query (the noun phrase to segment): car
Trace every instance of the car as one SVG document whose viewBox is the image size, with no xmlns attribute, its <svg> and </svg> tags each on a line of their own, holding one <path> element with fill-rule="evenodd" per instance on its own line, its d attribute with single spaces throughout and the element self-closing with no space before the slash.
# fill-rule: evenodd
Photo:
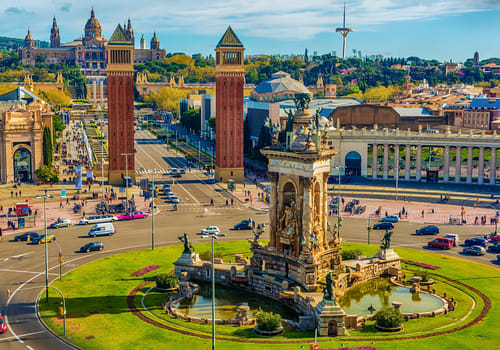
<svg viewBox="0 0 500 350">
<path fill-rule="evenodd" d="M 478 246 L 487 247 L 488 245 L 488 240 L 483 238 L 475 237 L 477 238 L 466 239 L 464 242 L 465 246 Z"/>
<path fill-rule="evenodd" d="M 248 220 L 244 220 L 234 226 L 234 229 L 237 230 L 250 230 L 253 228 L 252 223 Z"/>
<path fill-rule="evenodd" d="M 499 261 L 500 261 L 500 254 L 496 256 L 498 262 Z"/>
<path fill-rule="evenodd" d="M 118 221 L 132 220 L 137 219 L 143 219 L 149 216 L 149 214 L 141 211 L 137 212 L 136 212 L 120 215 L 117 218 Z"/>
<path fill-rule="evenodd" d="M 486 254 L 486 251 L 484 247 L 476 245 L 471 245 L 473 246 L 468 246 L 463 248 L 463 253 L 466 254 L 477 255 L 477 256 Z"/>
<path fill-rule="evenodd" d="M 490 237 L 490 239 L 492 242 L 499 243 L 500 241 L 500 235 L 498 235 L 492 234 Z"/>
<path fill-rule="evenodd" d="M 220 233 L 215 235 L 218 237 L 224 237 L 228 236 L 224 233 Z"/>
<path fill-rule="evenodd" d="M 216 182 L 214 178 L 209 178 L 206 180 L 206 184 L 215 184 Z"/>
<path fill-rule="evenodd" d="M 178 197 L 173 197 L 170 199 L 171 203 L 178 204 L 179 202 L 179 201 Z"/>
<path fill-rule="evenodd" d="M 488 249 L 492 251 L 499 252 L 500 252 L 500 243 L 496 243 L 490 246 L 489 247 Z"/>
<path fill-rule="evenodd" d="M 459 238 L 458 234 L 447 234 L 443 237 L 445 238 L 449 238 L 454 240 L 454 246 L 456 246 L 459 242 Z"/>
<path fill-rule="evenodd" d="M 170 191 L 166 193 L 166 194 L 168 198 L 173 197 L 175 197 L 176 196 L 174 192 Z"/>
<path fill-rule="evenodd" d="M 68 227 L 71 225 L 71 221 L 68 219 L 59 219 L 57 220 L 48 226 L 49 229 L 56 229 L 64 227 Z"/>
<path fill-rule="evenodd" d="M 399 219 L 397 216 L 393 215 L 389 216 L 387 216 L 382 218 L 380 221 L 381 222 L 387 222 L 396 223 L 400 220 Z"/>
<path fill-rule="evenodd" d="M 449 238 L 438 238 L 428 242 L 428 246 L 430 247 L 442 249 L 449 249 L 452 247 L 454 247 L 454 240 Z"/>
<path fill-rule="evenodd" d="M 18 242 L 21 241 L 27 241 L 28 239 L 28 235 L 30 238 L 30 240 L 32 240 L 39 237 L 40 236 L 38 233 L 34 232 L 27 232 L 22 234 L 14 237 L 14 241 Z"/>
<path fill-rule="evenodd" d="M 87 252 L 87 253 L 91 251 L 102 251 L 104 247 L 103 243 L 99 242 L 91 242 L 87 243 L 83 246 L 80 248 L 80 252 Z"/>
<path fill-rule="evenodd" d="M 115 217 L 111 215 L 102 215 L 100 216 L 93 216 L 82 219 L 79 223 L 80 225 L 93 224 L 110 222 L 119 220 Z"/>
<path fill-rule="evenodd" d="M 202 234 L 201 237 L 203 239 L 205 239 L 209 237 L 208 235 Z"/>
<path fill-rule="evenodd" d="M 36 238 L 31 241 L 32 244 L 38 244 L 45 243 L 45 240 L 47 240 L 47 244 L 48 243 L 52 242 L 56 240 L 55 236 L 51 235 L 40 235 L 40 236 Z"/>
<path fill-rule="evenodd" d="M 419 235 L 437 235 L 439 232 L 439 227 L 438 227 L 434 225 L 426 225 L 428 226 L 424 226 L 419 229 L 416 230 L 416 234 Z"/>
<path fill-rule="evenodd" d="M 7 325 L 5 321 L 0 314 L 0 334 L 2 334 L 6 332 L 7 330 Z"/>
<path fill-rule="evenodd" d="M 217 226 L 209 226 L 206 228 L 201 230 L 201 234 L 203 235 L 210 234 L 217 234 L 221 232 Z"/>
<path fill-rule="evenodd" d="M 373 225 L 373 230 L 389 230 L 394 228 L 394 227 L 393 223 L 389 222 L 380 222 Z"/>
</svg>

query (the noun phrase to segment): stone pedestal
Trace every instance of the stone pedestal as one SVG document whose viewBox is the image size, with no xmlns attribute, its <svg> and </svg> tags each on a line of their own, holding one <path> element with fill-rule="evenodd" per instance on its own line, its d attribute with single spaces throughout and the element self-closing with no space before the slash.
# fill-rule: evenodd
<svg viewBox="0 0 500 350">
<path fill-rule="evenodd" d="M 200 261 L 199 254 L 195 253 L 190 253 L 184 252 L 177 260 L 174 264 L 176 265 L 178 264 L 187 265 L 191 265 L 196 263 Z"/>
<path fill-rule="evenodd" d="M 346 314 L 342 308 L 333 300 L 322 300 L 316 308 L 317 316 L 318 332 L 320 336 L 343 336 L 348 334 L 345 327 L 345 318 Z"/>
<path fill-rule="evenodd" d="M 375 256 L 376 257 L 380 259 L 387 260 L 400 259 L 399 255 L 391 248 L 385 250 L 383 249 L 379 249 Z"/>
</svg>

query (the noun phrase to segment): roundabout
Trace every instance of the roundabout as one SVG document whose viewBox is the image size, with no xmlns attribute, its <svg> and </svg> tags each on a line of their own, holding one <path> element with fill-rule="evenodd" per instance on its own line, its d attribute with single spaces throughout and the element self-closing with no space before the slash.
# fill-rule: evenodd
<svg viewBox="0 0 500 350">
<path fill-rule="evenodd" d="M 153 285 L 152 278 L 159 273 L 169 273 L 173 268 L 173 263 L 183 250 L 179 245 L 157 249 L 129 252 L 103 258 L 82 266 L 66 274 L 61 282 L 56 281 L 51 284 L 65 294 L 67 309 L 67 341 L 86 349 L 108 349 L 129 347 L 154 348 L 161 346 L 171 348 L 177 345 L 205 348 L 211 344 L 211 325 L 191 323 L 170 316 L 163 311 L 161 304 L 166 297 L 165 293 L 152 291 L 146 293 Z M 497 269 L 455 258 L 401 248 L 397 248 L 397 253 L 406 260 L 424 262 L 440 268 L 431 272 L 437 293 L 455 297 L 457 308 L 448 314 L 429 318 L 412 319 L 404 322 L 404 331 L 394 334 L 378 332 L 369 327 L 359 330 L 349 330 L 350 336 L 318 338 L 322 348 L 369 345 L 380 348 L 434 349 L 437 343 L 443 349 L 462 348 L 476 348 L 479 344 L 485 348 L 494 348 L 496 339 L 495 326 L 498 312 L 496 304 L 500 283 Z M 282 349 L 306 346 L 314 340 L 314 332 L 296 332 L 286 325 L 284 335 L 265 339 L 252 333 L 253 326 L 239 327 L 216 325 L 217 348 L 232 348 L 236 342 L 242 349 L 253 349 L 262 347 Z M 46 325 L 56 334 L 63 335 L 62 316 L 58 316 L 61 298 L 51 290 L 48 305 L 43 298 L 39 300 L 39 312 Z M 224 260 L 231 260 L 234 253 L 249 252 L 249 243 L 243 241 L 217 242 L 216 249 L 224 254 Z M 355 247 L 360 249 L 366 254 L 373 254 L 378 247 L 349 243 L 344 243 L 343 248 Z M 134 272 L 152 264 L 162 266 L 139 277 L 131 276 Z M 410 277 L 420 269 L 408 264 L 402 264 L 403 272 Z M 209 249 L 209 244 L 196 244 L 195 249 L 200 252 Z"/>
</svg>

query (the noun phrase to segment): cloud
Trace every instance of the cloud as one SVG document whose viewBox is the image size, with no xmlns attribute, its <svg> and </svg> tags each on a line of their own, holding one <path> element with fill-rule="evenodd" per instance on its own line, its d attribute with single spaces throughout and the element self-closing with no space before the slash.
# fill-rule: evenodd
<svg viewBox="0 0 500 350">
<path fill-rule="evenodd" d="M 70 10 L 72 6 L 72 4 L 68 2 L 69 3 L 64 3 L 59 9 L 60 11 L 68 13 Z"/>
<path fill-rule="evenodd" d="M 34 12 L 30 12 L 21 7 L 9 7 L 4 11 L 7 16 L 9 16 L 32 15 L 33 13 Z"/>
</svg>

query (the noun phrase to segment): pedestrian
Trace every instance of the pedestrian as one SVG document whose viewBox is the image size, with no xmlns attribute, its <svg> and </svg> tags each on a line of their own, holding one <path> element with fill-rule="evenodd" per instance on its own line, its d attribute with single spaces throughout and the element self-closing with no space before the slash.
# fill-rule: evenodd
<svg viewBox="0 0 500 350">
<path fill-rule="evenodd" d="M 226 206 L 228 206 L 228 200 L 226 198 Z"/>
<path fill-rule="evenodd" d="M 344 197 L 341 197 L 342 206 L 343 204 L 344 206 L 345 201 Z"/>
<path fill-rule="evenodd" d="M 86 211 L 82 210 L 82 215 L 84 219 L 85 217 L 85 212 Z"/>
<path fill-rule="evenodd" d="M 211 198 L 210 203 L 211 207 L 212 206 L 214 205 L 214 201 L 213 198 Z"/>
<path fill-rule="evenodd" d="M 233 206 L 234 202 L 233 203 L 233 198 L 231 198 L 231 206 Z"/>
<path fill-rule="evenodd" d="M 63 205 L 61 200 L 60 203 L 60 208 L 63 208 Z"/>
<path fill-rule="evenodd" d="M 69 205 L 69 199 L 67 196 L 66 200 L 66 204 Z"/>
<path fill-rule="evenodd" d="M 422 218 L 424 218 L 424 210 L 422 210 L 421 215 Z"/>
<path fill-rule="evenodd" d="M 22 194 L 21 196 L 21 191 L 19 191 L 19 196 L 21 199 Z"/>
<path fill-rule="evenodd" d="M 432 208 L 431 213 L 434 214 L 435 212 L 434 208 Z"/>
<path fill-rule="evenodd" d="M 11 198 L 13 198 L 13 191 L 11 189 Z"/>
<path fill-rule="evenodd" d="M 386 218 L 388 216 L 388 212 L 386 210 L 385 215 Z"/>
<path fill-rule="evenodd" d="M 16 190 L 15 195 L 17 199 L 18 197 L 18 192 Z"/>
</svg>

